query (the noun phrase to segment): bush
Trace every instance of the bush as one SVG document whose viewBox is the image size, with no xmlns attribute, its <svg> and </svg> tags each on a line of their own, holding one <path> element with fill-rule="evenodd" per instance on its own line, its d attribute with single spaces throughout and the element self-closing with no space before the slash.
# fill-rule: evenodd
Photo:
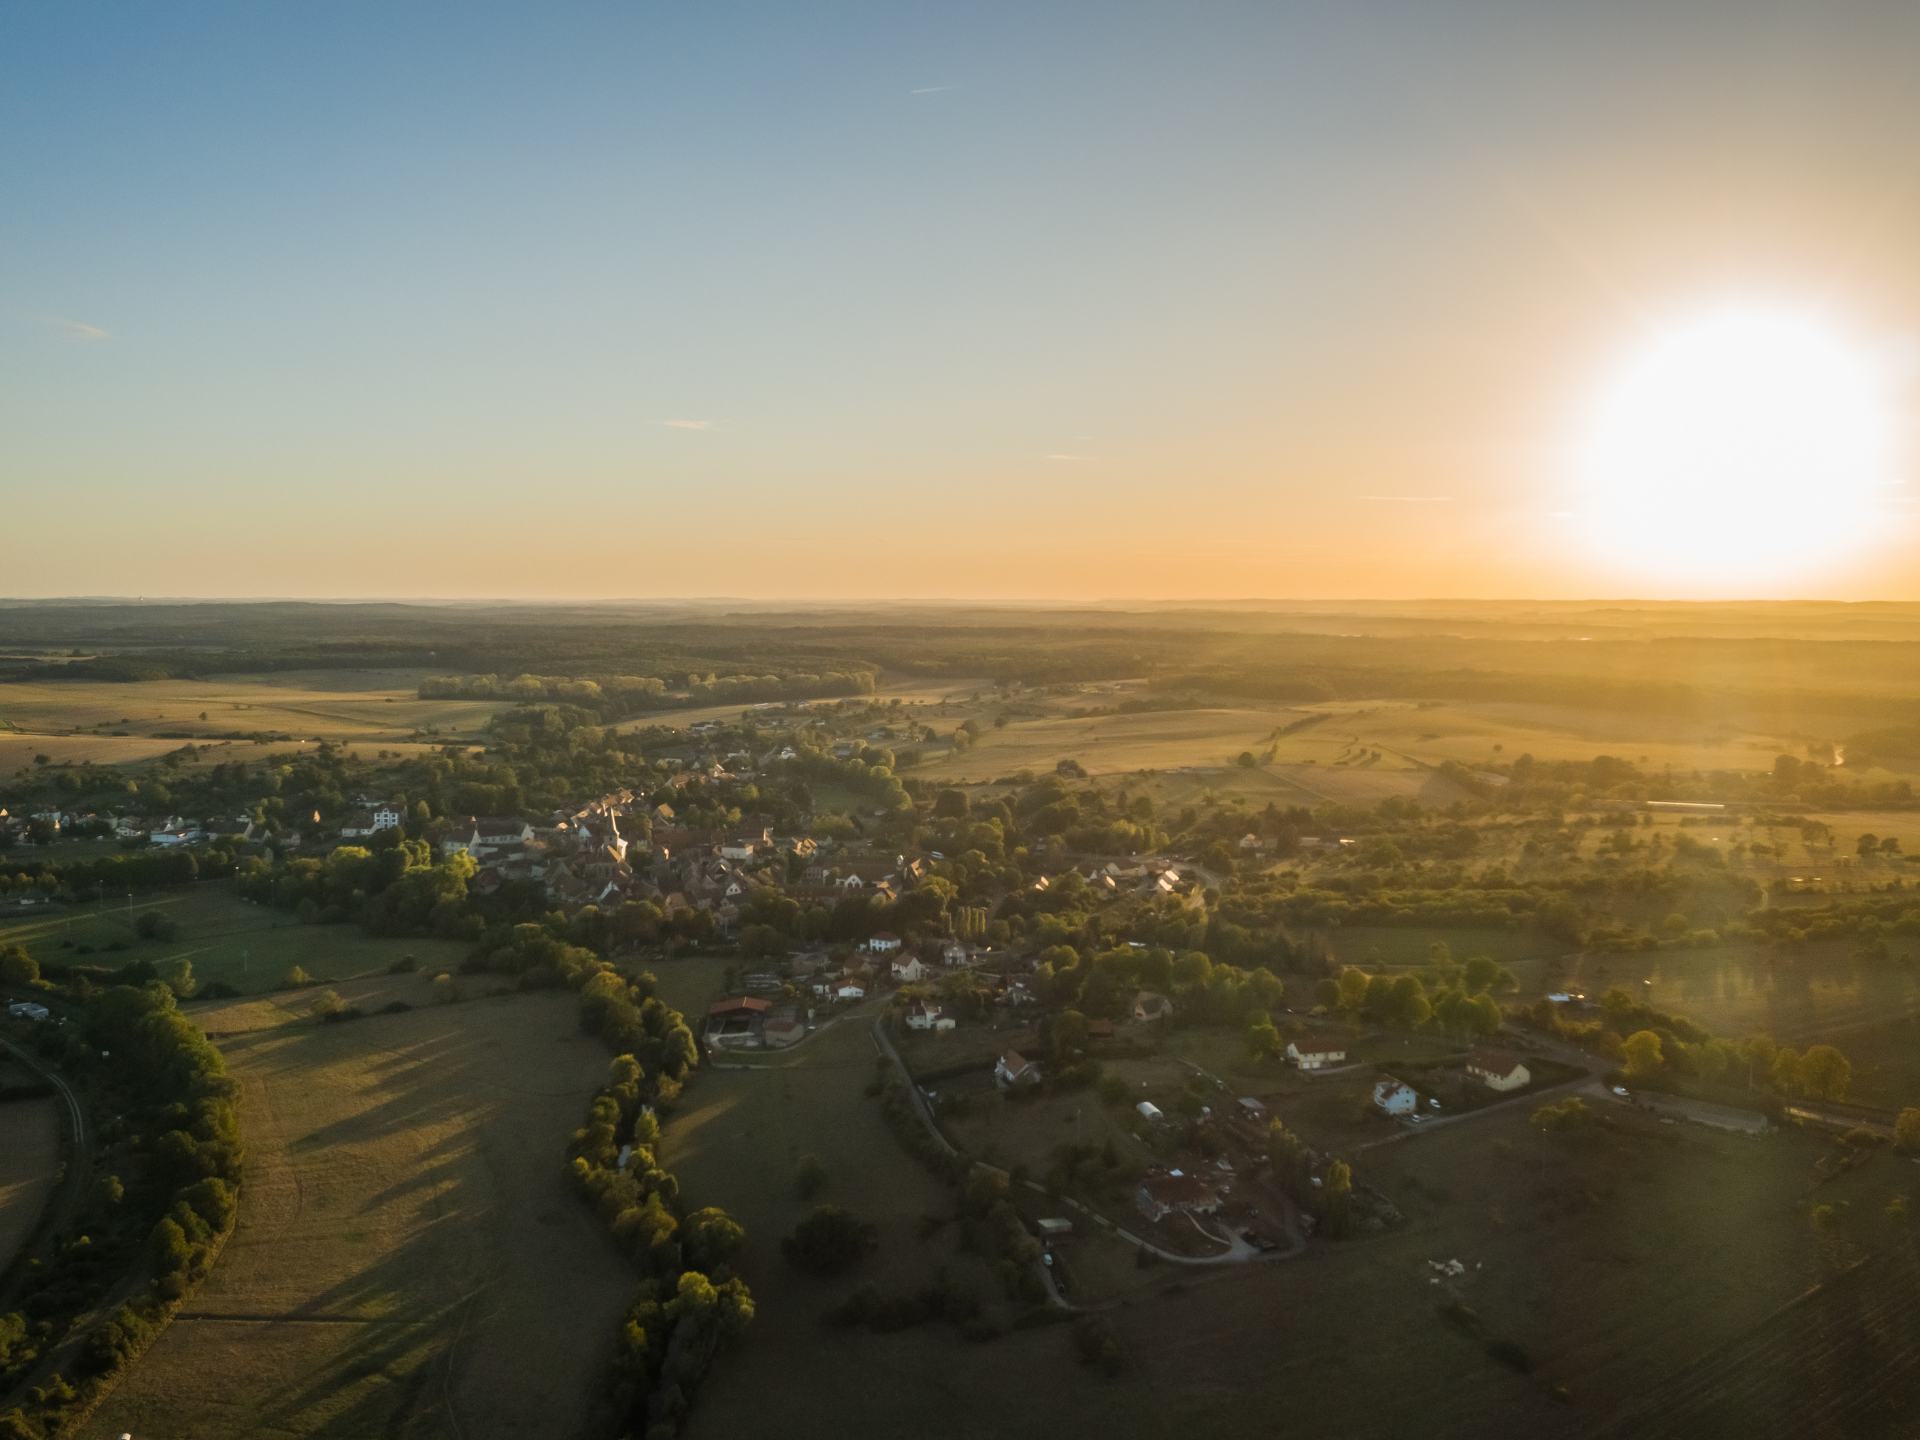
<svg viewBox="0 0 1920 1440">
<path fill-rule="evenodd" d="M 143 939 L 170 942 L 176 939 L 179 932 L 177 923 L 154 909 L 142 913 L 135 925 L 136 934 Z"/>
<path fill-rule="evenodd" d="M 394 1000 L 382 1007 L 382 1013 L 396 1014 L 408 1012 L 413 1008 L 410 1003 L 400 1000 Z"/>
<path fill-rule="evenodd" d="M 820 1206 L 813 1214 L 796 1226 L 794 1233 L 782 1241 L 782 1254 L 795 1268 L 817 1273 L 833 1273 L 848 1268 L 878 1245 L 878 1229 L 838 1206 Z"/>
<path fill-rule="evenodd" d="M 1081 1317 L 1073 1323 L 1073 1341 L 1082 1364 L 1097 1365 L 1107 1375 L 1118 1375 L 1126 1369 L 1125 1358 L 1110 1323 L 1103 1315 L 1088 1314 Z"/>
<path fill-rule="evenodd" d="M 827 1185 L 828 1177 L 825 1167 L 816 1155 L 809 1153 L 800 1157 L 796 1165 L 794 1175 L 795 1192 L 801 1199 L 812 1199 Z"/>
<path fill-rule="evenodd" d="M 313 979 L 302 967 L 295 965 L 284 974 L 279 988 L 288 989 L 300 988 L 313 984 Z"/>
</svg>

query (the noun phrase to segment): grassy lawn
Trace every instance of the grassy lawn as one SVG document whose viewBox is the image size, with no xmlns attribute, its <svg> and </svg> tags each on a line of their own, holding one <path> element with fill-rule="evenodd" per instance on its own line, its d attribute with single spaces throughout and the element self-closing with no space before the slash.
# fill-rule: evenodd
<svg viewBox="0 0 1920 1440">
<path fill-rule="evenodd" d="M 465 944 L 429 939 L 391 939 L 368 937 L 356 925 L 304 926 L 287 912 L 248 903 L 217 881 L 115 901 L 109 896 L 105 904 L 46 907 L 25 918 L 0 919 L 0 943 L 22 942 L 43 963 L 82 963 L 115 967 L 137 959 L 157 962 L 184 957 L 192 963 L 194 977 L 202 986 L 220 980 L 247 994 L 272 990 L 296 964 L 317 979 L 343 980 L 380 973 L 412 954 L 422 971 L 454 970 L 471 948 Z M 141 913 L 158 911 L 178 924 L 178 936 L 172 943 L 140 939 L 134 931 Z"/>
<path fill-rule="evenodd" d="M 606 1422 L 595 1412 L 600 1368 L 635 1280 L 617 1250 L 565 1181 L 560 1156 L 608 1062 L 602 1045 L 578 1035 L 572 996 L 539 995 L 430 1008 L 327 1027 L 297 1018 L 290 1000 L 236 1001 L 191 1012 L 220 1039 L 243 1090 L 242 1120 L 250 1147 L 239 1227 L 202 1290 L 81 1433 L 86 1436 L 151 1435 L 323 1437 L 587 1435 Z M 343 996 L 372 1010 L 396 998 L 425 1004 L 427 982 L 412 975 L 342 987 Z"/>
</svg>

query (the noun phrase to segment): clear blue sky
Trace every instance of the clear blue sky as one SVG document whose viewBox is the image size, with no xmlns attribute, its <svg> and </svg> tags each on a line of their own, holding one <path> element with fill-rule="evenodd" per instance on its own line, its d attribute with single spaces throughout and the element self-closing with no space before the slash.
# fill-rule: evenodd
<svg viewBox="0 0 1920 1440">
<path fill-rule="evenodd" d="M 1596 367 L 1646 318 L 1731 289 L 1814 299 L 1878 336 L 1920 332 L 1920 5 L 1905 3 L 1120 4 L 13 5 L 0 10 L 0 468 L 8 594 L 403 595 L 1201 595 L 1606 593 L 1608 577 L 1551 552 L 1556 446 Z M 1907 565 L 1834 583 L 1916 595 Z"/>
</svg>

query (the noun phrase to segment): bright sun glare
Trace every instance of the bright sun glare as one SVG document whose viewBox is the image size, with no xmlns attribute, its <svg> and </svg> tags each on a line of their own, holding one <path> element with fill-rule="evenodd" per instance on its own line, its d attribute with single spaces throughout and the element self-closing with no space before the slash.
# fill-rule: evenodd
<svg viewBox="0 0 1920 1440">
<path fill-rule="evenodd" d="M 1713 309 L 1658 332 L 1629 355 L 1600 393 L 1586 420 L 1576 457 L 1576 478 L 1589 539 L 1614 566 L 1666 581 L 1755 585 L 1832 566 L 1874 540 L 1897 474 L 1893 367 L 1872 346 L 1811 311 L 1742 306 Z"/>
</svg>

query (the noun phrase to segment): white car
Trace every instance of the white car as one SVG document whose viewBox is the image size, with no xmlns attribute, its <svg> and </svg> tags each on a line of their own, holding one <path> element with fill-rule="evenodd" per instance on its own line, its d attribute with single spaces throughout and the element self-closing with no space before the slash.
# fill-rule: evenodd
<svg viewBox="0 0 1920 1440">
<path fill-rule="evenodd" d="M 1630 1098 L 1630 1093 L 1625 1087 L 1617 1086 L 1612 1087 L 1612 1093 L 1616 1096 L 1623 1098 Z"/>
</svg>

